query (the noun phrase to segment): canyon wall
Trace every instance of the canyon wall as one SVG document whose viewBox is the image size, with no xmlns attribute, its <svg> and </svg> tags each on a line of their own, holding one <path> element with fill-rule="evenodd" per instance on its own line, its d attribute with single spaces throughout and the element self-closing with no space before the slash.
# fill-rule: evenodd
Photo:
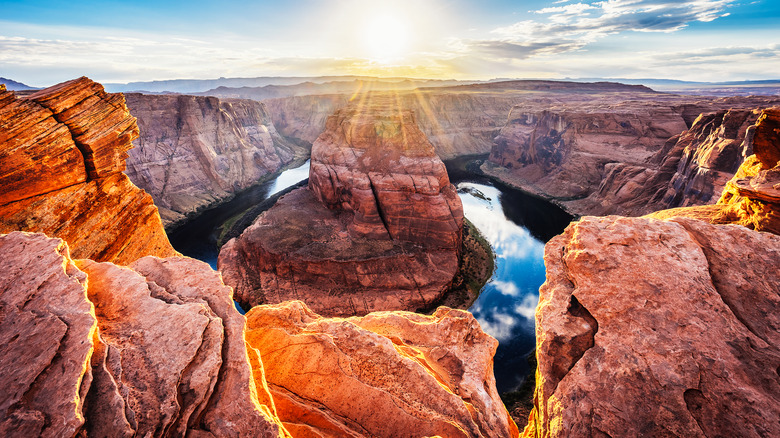
<svg viewBox="0 0 780 438">
<path fill-rule="evenodd" d="M 152 198 L 132 184 L 122 172 L 125 168 L 125 157 L 139 131 L 135 119 L 129 114 L 122 95 L 105 93 L 101 85 L 82 77 L 18 98 L 13 93 L 0 89 L 0 144 L 0 234 L 16 230 L 38 232 L 62 238 L 69 242 L 75 257 L 126 264 L 145 255 L 169 256 L 176 254 L 169 243 Z"/>
<path fill-rule="evenodd" d="M 134 93 L 125 95 L 132 114 L 137 118 L 141 133 L 129 154 L 126 173 L 134 183 L 152 195 L 166 226 L 174 226 L 202 209 L 231 197 L 236 192 L 247 188 L 305 154 L 304 150 L 288 142 L 277 132 L 264 104 L 248 100 L 180 95 L 145 95 Z"/>
<path fill-rule="evenodd" d="M 760 108 L 779 103 L 777 99 L 764 97 L 714 99 L 685 103 L 691 97 L 662 95 L 652 99 L 605 94 L 575 104 L 574 98 L 559 102 L 541 99 L 515 106 L 510 114 L 509 121 L 496 138 L 489 160 L 481 168 L 488 174 L 562 205 L 571 213 L 603 215 L 609 214 L 640 215 L 664 208 L 714 202 L 723 186 L 740 165 L 749 148 L 750 138 L 745 139 L 749 126 L 755 121 Z M 694 111 L 718 111 L 694 119 L 689 129 L 686 125 Z"/>
<path fill-rule="evenodd" d="M 328 119 L 326 131 L 313 144 L 309 187 L 296 190 L 282 197 L 274 207 L 264 213 L 239 237 L 228 242 L 220 251 L 219 266 L 227 283 L 235 288 L 237 300 L 245 306 L 301 299 L 315 311 L 328 316 L 364 314 L 376 310 L 416 310 L 429 307 L 443 296 L 457 271 L 463 221 L 462 205 L 443 165 L 418 127 L 412 112 L 395 108 L 395 101 L 378 98 L 364 105 L 354 105 L 338 111 Z"/>
</svg>

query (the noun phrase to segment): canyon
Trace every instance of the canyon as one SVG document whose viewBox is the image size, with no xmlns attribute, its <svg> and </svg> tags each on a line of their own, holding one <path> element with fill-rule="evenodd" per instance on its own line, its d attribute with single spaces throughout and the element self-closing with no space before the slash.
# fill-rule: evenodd
<svg viewBox="0 0 780 438">
<path fill-rule="evenodd" d="M 700 99 L 656 94 L 644 89 L 596 85 L 575 94 L 567 84 L 525 83 L 528 102 L 512 103 L 508 124 L 486 115 L 483 124 L 467 125 L 466 101 L 489 103 L 489 95 L 518 85 L 466 86 L 475 97 L 451 96 L 461 88 L 420 91 L 456 107 L 442 135 L 428 137 L 434 112 L 400 106 L 393 93 L 372 93 L 331 112 L 313 143 L 309 185 L 286 194 L 220 254 L 220 273 L 199 261 L 180 256 L 169 244 L 153 199 L 124 175 L 126 156 L 139 129 L 120 94 L 110 94 L 85 77 L 19 96 L 0 87 L 0 253 L 4 254 L 0 276 L 0 382 L 6 389 L 0 397 L 0 434 L 7 436 L 515 436 L 521 434 L 498 395 L 492 367 L 497 343 L 469 312 L 435 305 L 456 271 L 463 232 L 463 208 L 437 152 L 462 154 L 442 140 L 465 135 L 493 149 L 482 171 L 582 213 L 639 215 L 580 218 L 544 247 L 546 277 L 536 309 L 536 387 L 532 410 L 521 436 L 778 436 L 780 343 L 778 262 L 780 258 L 780 114 L 772 98 Z M 167 108 L 184 108 L 182 130 L 148 129 L 182 136 L 186 149 L 218 146 L 196 138 L 200 128 L 235 145 L 210 152 L 211 162 L 189 152 L 179 157 L 221 174 L 220 163 L 237 171 L 224 181 L 168 171 L 154 154 L 128 174 L 148 172 L 152 187 L 176 187 L 196 201 L 169 217 L 170 224 L 239 190 L 236 185 L 277 171 L 296 149 L 273 119 L 273 105 L 190 96 L 161 96 L 147 101 L 149 114 L 166 118 Z M 270 161 L 250 177 L 253 159 Z M 249 307 L 258 303 L 242 317 L 232 298 Z M 291 98 L 305 107 L 316 100 Z M 220 198 L 203 198 L 220 187 Z M 429 316 L 400 310 L 430 310 Z"/>
<path fill-rule="evenodd" d="M 137 119 L 141 134 L 133 143 L 134 148 L 129 151 L 126 173 L 132 182 L 152 196 L 166 227 L 172 228 L 207 208 L 229 199 L 235 194 L 261 181 L 294 161 L 308 154 L 307 150 L 289 142 L 277 133 L 264 104 L 248 100 L 178 95 L 147 95 L 132 93 L 125 96 L 130 111 Z"/>
<path fill-rule="evenodd" d="M 375 310 L 415 310 L 427 308 L 442 298 L 458 270 L 463 224 L 462 206 L 454 188 L 449 182 L 445 167 L 416 123 L 413 112 L 396 107 L 394 100 L 378 98 L 336 111 L 328 120 L 325 131 L 313 144 L 308 187 L 297 189 L 281 198 L 238 237 L 226 243 L 220 252 L 218 266 L 228 284 L 235 288 L 237 301 L 248 308 L 258 304 L 277 303 L 292 299 L 303 299 L 315 312 L 330 316 L 362 315 Z"/>
</svg>

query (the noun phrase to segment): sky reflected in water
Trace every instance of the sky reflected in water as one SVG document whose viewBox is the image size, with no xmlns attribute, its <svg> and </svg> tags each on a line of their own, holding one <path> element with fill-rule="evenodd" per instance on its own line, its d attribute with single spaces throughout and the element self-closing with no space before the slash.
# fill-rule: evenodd
<svg viewBox="0 0 780 438">
<path fill-rule="evenodd" d="M 462 182 L 456 185 L 464 207 L 464 214 L 480 231 L 492 246 L 496 260 L 495 273 L 470 309 L 484 330 L 500 341 L 494 363 L 497 385 L 500 392 L 514 390 L 520 385 L 529 371 L 525 356 L 535 348 L 534 313 L 538 300 L 538 288 L 545 280 L 545 269 L 543 259 L 544 243 L 531 235 L 528 229 L 515 223 L 506 216 L 502 205 L 503 193 L 497 188 L 489 185 L 470 182 Z"/>
</svg>

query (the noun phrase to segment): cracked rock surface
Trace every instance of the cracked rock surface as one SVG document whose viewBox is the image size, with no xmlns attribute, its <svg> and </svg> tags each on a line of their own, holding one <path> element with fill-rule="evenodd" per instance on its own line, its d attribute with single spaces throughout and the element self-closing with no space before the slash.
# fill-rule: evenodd
<svg viewBox="0 0 780 438">
<path fill-rule="evenodd" d="M 414 113 L 394 107 L 393 102 L 378 99 L 373 101 L 339 110 L 328 119 L 326 130 L 313 145 L 309 186 L 294 191 L 281 198 L 274 207 L 264 213 L 239 237 L 228 242 L 220 251 L 219 266 L 227 284 L 235 288 L 237 300 L 246 307 L 297 299 L 304 301 L 316 312 L 329 316 L 363 315 L 376 310 L 417 310 L 431 307 L 447 289 L 457 271 L 463 221 L 462 205 L 442 163 L 416 123 Z"/>
<path fill-rule="evenodd" d="M 72 261 L 65 242 L 38 234 L 15 232 L 0 236 L 0 251 L 4 256 L 4 266 L 0 273 L 0 371 L 0 384 L 4 389 L 0 398 L 0 436 L 38 436 L 151 437 L 174 436 L 219 437 L 268 437 L 289 436 L 275 415 L 274 405 L 262 379 L 258 387 L 249 362 L 263 376 L 256 350 L 246 347 L 243 337 L 245 320 L 233 306 L 229 289 L 204 262 L 182 257 L 164 259 L 144 257 L 128 268 L 86 260 Z"/>
<path fill-rule="evenodd" d="M 780 383 L 777 376 L 780 363 L 780 277 L 776 274 L 780 255 L 780 237 L 732 225 L 715 225 L 688 218 L 675 218 L 665 221 L 610 216 L 602 218 L 585 217 L 548 243 L 545 249 L 547 280 L 540 290 L 540 302 L 536 312 L 538 373 L 534 407 L 523 436 L 535 437 L 574 436 L 671 436 L 690 437 L 743 436 L 763 437 L 780 435 Z"/>
<path fill-rule="evenodd" d="M 67 241 L 74 257 L 127 264 L 146 255 L 165 257 L 177 254 L 169 242 L 152 198 L 137 187 L 123 174 L 127 153 L 138 134 L 137 122 L 128 112 L 123 95 L 106 93 L 101 85 L 83 77 L 38 91 L 28 96 L 20 97 L 0 86 L 0 208 L 0 234 L 15 231 L 41 232 Z"/>
<path fill-rule="evenodd" d="M 431 316 L 402 312 L 377 312 L 363 317 L 341 318 L 324 318 L 314 313 L 299 300 L 279 304 L 254 307 L 247 315 L 247 342 L 259 351 L 265 365 L 265 376 L 276 404 L 279 417 L 293 436 L 387 436 L 506 437 L 517 436 L 518 430 L 498 396 L 492 371 L 492 359 L 498 342 L 482 331 L 473 316 L 468 312 L 441 307 Z"/>
</svg>

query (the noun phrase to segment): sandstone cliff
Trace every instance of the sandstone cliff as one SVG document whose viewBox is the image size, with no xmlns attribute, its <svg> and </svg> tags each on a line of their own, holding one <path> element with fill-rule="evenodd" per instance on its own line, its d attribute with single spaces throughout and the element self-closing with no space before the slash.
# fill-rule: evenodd
<svg viewBox="0 0 780 438">
<path fill-rule="evenodd" d="M 141 133 L 129 154 L 126 173 L 134 183 L 152 195 L 166 226 L 174 226 L 199 210 L 230 197 L 236 192 L 247 188 L 291 162 L 302 150 L 289 143 L 277 133 L 264 104 L 248 100 L 180 95 L 145 95 L 133 93 L 126 96 L 131 113 L 137 118 Z"/>
<path fill-rule="evenodd" d="M 433 148 L 417 126 L 412 112 L 398 109 L 392 100 L 377 99 L 340 110 L 329 118 L 326 130 L 313 145 L 309 187 L 296 190 L 280 199 L 274 207 L 263 214 L 239 237 L 228 242 L 220 252 L 219 265 L 227 283 L 235 288 L 237 300 L 247 307 L 263 303 L 276 303 L 291 299 L 301 299 L 317 312 L 330 316 L 364 314 L 374 310 L 415 310 L 428 307 L 441 298 L 457 271 L 463 216 L 460 200 Z"/>
<path fill-rule="evenodd" d="M 643 96 L 591 95 L 589 101 L 579 101 L 573 96 L 557 102 L 546 99 L 539 99 L 514 107 L 507 124 L 496 139 L 489 160 L 481 167 L 486 173 L 556 202 L 574 214 L 610 214 L 641 215 L 663 208 L 714 202 L 722 187 L 739 166 L 750 139 L 745 140 L 747 129 L 756 118 L 757 112 L 750 109 L 771 105 L 776 99 L 759 97 L 718 99 L 687 104 L 681 104 L 692 97 L 662 95 L 654 97 Z M 690 129 L 686 126 L 691 111 L 719 111 L 693 120 Z"/>
<path fill-rule="evenodd" d="M 777 274 L 777 263 L 780 258 L 780 237 L 735 226 L 713 225 L 687 218 L 676 218 L 666 221 L 612 217 L 583 219 L 549 242 L 545 249 L 547 280 L 540 290 L 540 301 L 536 312 L 538 372 L 534 409 L 523 437 L 601 436 L 729 436 L 764 437 L 780 435 L 780 384 L 776 373 L 780 358 L 780 317 L 776 311 L 780 303 L 780 278 Z"/>
<path fill-rule="evenodd" d="M 10 437 L 42 436 L 128 437 L 139 436 L 247 437 L 420 436 L 513 437 L 519 433 L 498 396 L 491 366 L 498 341 L 484 333 L 470 313 L 441 307 L 431 316 L 400 312 L 382 312 L 348 320 L 321 318 L 299 301 L 254 308 L 245 319 L 234 307 L 230 290 L 207 264 L 184 257 L 167 258 L 145 257 L 126 267 L 86 260 L 72 261 L 65 242 L 38 234 L 15 232 L 0 236 L 0 252 L 6 255 L 0 275 L 0 386 L 0 435 Z"/>
<path fill-rule="evenodd" d="M 5 233 L 16 230 L 40 232 L 63 238 L 70 243 L 75 257 L 126 264 L 145 255 L 171 256 L 176 253 L 170 245 L 151 197 L 133 185 L 122 172 L 125 168 L 125 157 L 139 131 L 135 119 L 128 113 L 122 94 L 106 94 L 101 85 L 81 77 L 18 99 L 13 92 L 0 90 L 0 219 L 0 232 Z"/>
</svg>

